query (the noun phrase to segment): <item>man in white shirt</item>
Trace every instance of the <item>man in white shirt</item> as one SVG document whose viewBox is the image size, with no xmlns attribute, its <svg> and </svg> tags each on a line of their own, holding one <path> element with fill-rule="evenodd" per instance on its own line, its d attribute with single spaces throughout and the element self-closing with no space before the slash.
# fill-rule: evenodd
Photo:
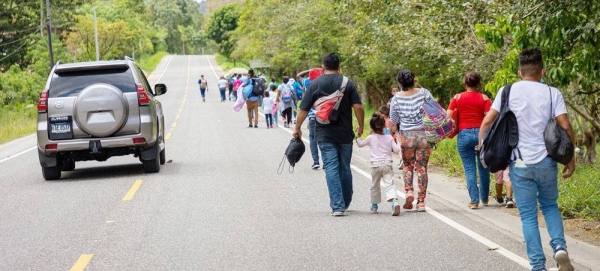
<svg viewBox="0 0 600 271">
<path fill-rule="evenodd" d="M 519 140 L 518 145 L 522 158 L 510 163 L 510 178 L 513 183 L 514 192 L 522 223 L 522 229 L 526 244 L 527 252 L 533 270 L 546 270 L 545 264 L 546 260 L 542 246 L 538 224 L 538 203 L 546 221 L 547 229 L 551 239 L 550 244 L 554 252 L 554 256 L 560 271 L 574 270 L 567 252 L 562 218 L 557 205 L 558 193 L 557 177 L 558 173 L 556 161 L 549 157 L 544 142 L 543 133 L 546 125 L 550 118 L 555 118 L 557 122 L 569 135 L 574 143 L 574 134 L 568 118 L 563 97 L 559 90 L 540 82 L 544 74 L 542 55 L 540 49 L 526 49 L 519 54 L 519 75 L 522 81 L 513 84 L 510 91 L 509 107 L 516 117 L 518 124 Z M 484 134 L 498 115 L 501 107 L 502 88 L 498 93 L 491 109 L 482 122 L 479 134 L 479 142 L 481 142 Z M 575 169 L 574 157 L 569 164 L 565 166 L 562 173 L 564 178 L 570 177 Z"/>
</svg>

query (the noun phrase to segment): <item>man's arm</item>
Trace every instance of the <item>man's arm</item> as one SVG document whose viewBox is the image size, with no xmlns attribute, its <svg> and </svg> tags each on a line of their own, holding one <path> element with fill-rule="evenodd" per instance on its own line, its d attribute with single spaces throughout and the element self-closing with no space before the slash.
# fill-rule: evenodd
<svg viewBox="0 0 600 271">
<path fill-rule="evenodd" d="M 562 114 L 556 117 L 556 119 L 557 123 L 567 132 L 571 140 L 571 142 L 575 142 L 574 133 L 567 114 Z M 562 175 L 565 179 L 569 177 L 574 173 L 575 169 L 575 156 L 573 156 L 570 162 L 563 168 Z"/>
<path fill-rule="evenodd" d="M 499 112 L 494 109 L 490 109 L 488 113 L 485 116 L 480 127 L 478 138 L 478 148 L 482 143 L 484 133 L 488 130 L 493 122 L 496 118 L 499 113 Z"/>
<path fill-rule="evenodd" d="M 293 138 L 297 139 L 301 139 L 302 135 L 301 127 L 303 122 L 304 122 L 308 114 L 308 111 L 301 109 L 300 109 L 297 114 L 296 122 L 293 134 Z"/>
<path fill-rule="evenodd" d="M 312 70 L 310 69 L 308 70 L 306 70 L 301 72 L 296 75 L 296 77 L 298 81 Z"/>
<path fill-rule="evenodd" d="M 353 104 L 354 111 L 358 122 L 357 133 L 357 137 L 361 137 L 363 133 L 364 121 L 364 109 L 362 104 L 358 103 L 357 104 Z"/>
</svg>

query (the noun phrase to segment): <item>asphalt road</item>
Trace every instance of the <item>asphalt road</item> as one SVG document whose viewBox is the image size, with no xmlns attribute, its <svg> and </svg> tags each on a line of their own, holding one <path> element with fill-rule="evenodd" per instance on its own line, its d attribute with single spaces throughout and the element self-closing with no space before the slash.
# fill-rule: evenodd
<svg viewBox="0 0 600 271">
<path fill-rule="evenodd" d="M 4 148 L 18 155 L 0 154 L 0 270 L 161 270 L 501 270 L 524 270 L 528 268 L 523 242 L 518 235 L 475 216 L 471 212 L 451 206 L 439 196 L 429 196 L 427 213 L 404 212 L 398 217 L 391 217 L 389 205 L 383 203 L 378 214 L 370 213 L 368 168 L 364 162 L 368 151 L 357 149 L 354 161 L 354 199 L 346 217 L 331 217 L 324 172 L 310 170 L 311 160 L 308 151 L 292 173 L 277 174 L 277 168 L 291 135 L 287 128 L 266 129 L 262 117 L 258 129 L 248 128 L 245 108 L 238 112 L 232 110 L 233 102 L 220 102 L 216 76 L 222 74 L 212 56 L 170 56 L 165 58 L 149 78 L 150 82 L 162 82 L 168 86 L 168 94 L 159 97 L 163 105 L 167 130 L 166 153 L 168 161 L 157 174 L 144 174 L 142 164 L 134 156 L 114 157 L 105 162 L 78 162 L 74 172 L 64 172 L 60 181 L 43 181 L 36 151 L 27 146 L 19 153 L 11 146 L 36 143 L 31 136 Z M 196 81 L 202 73 L 209 81 L 206 103 L 201 101 Z"/>
</svg>

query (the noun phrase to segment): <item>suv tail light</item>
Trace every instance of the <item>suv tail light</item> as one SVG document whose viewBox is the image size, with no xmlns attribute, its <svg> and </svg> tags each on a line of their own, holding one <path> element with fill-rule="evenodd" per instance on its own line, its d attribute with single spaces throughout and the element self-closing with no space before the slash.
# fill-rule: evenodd
<svg viewBox="0 0 600 271">
<path fill-rule="evenodd" d="M 44 90 L 40 95 L 40 98 L 38 102 L 37 107 L 38 113 L 45 113 L 47 112 L 48 104 L 48 90 Z"/>
<path fill-rule="evenodd" d="M 139 105 L 148 105 L 150 102 L 149 96 L 148 95 L 141 84 L 137 84 L 137 89 L 138 101 Z"/>
</svg>

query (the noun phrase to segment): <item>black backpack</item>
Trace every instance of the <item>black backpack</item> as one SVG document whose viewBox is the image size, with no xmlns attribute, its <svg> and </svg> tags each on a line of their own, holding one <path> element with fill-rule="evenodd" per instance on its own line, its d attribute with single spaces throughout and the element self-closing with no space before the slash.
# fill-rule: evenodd
<svg viewBox="0 0 600 271">
<path fill-rule="evenodd" d="M 300 160 L 305 151 L 305 145 L 301 139 L 291 139 L 291 140 L 286 150 L 278 169 L 278 173 L 281 174 L 285 166 L 286 157 L 290 167 L 288 168 L 289 172 L 293 172 L 295 164 Z"/>
<path fill-rule="evenodd" d="M 489 130 L 485 132 L 480 150 L 480 161 L 484 167 L 493 173 L 506 169 L 513 158 L 513 149 L 516 148 L 520 159 L 521 155 L 517 147 L 519 139 L 518 130 L 518 125 L 516 117 L 509 107 L 510 90 L 512 85 L 508 84 L 504 88 L 501 98 L 501 106 L 499 114 L 493 122 Z"/>
<path fill-rule="evenodd" d="M 253 89 L 252 90 L 253 94 L 257 96 L 261 96 L 264 94 L 265 88 L 265 83 L 263 79 L 261 78 L 252 78 L 253 85 Z"/>
</svg>

